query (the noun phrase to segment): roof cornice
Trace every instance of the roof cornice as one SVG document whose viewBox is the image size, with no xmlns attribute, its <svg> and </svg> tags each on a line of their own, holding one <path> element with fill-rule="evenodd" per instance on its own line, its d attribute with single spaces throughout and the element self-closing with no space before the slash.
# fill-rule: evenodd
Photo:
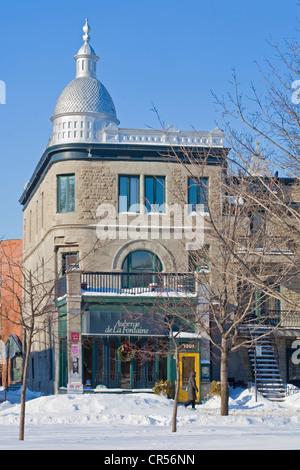
<svg viewBox="0 0 300 470">
<path fill-rule="evenodd" d="M 99 161 L 144 161 L 177 162 L 180 160 L 189 163 L 186 153 L 188 151 L 183 147 L 166 145 L 128 144 L 91 144 L 83 143 L 73 144 L 54 145 L 46 148 L 28 183 L 25 186 L 19 201 L 25 208 L 52 164 L 64 161 L 76 160 Z M 188 148 L 189 154 L 205 158 L 205 163 L 209 165 L 220 165 L 224 164 L 229 149 L 222 147 L 202 147 Z"/>
</svg>

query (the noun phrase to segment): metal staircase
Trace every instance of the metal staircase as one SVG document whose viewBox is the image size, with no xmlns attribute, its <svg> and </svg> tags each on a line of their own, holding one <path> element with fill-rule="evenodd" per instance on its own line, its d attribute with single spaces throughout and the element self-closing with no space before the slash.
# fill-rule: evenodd
<svg viewBox="0 0 300 470">
<path fill-rule="evenodd" d="M 266 331 L 264 330 L 252 329 L 254 330 L 248 330 L 248 336 L 255 340 L 253 346 L 248 350 L 254 376 L 256 375 L 257 389 L 265 398 L 274 401 L 284 401 L 286 395 L 284 385 L 282 380 L 280 374 L 276 351 L 276 348 L 273 337 L 267 336 L 260 338 Z"/>
</svg>

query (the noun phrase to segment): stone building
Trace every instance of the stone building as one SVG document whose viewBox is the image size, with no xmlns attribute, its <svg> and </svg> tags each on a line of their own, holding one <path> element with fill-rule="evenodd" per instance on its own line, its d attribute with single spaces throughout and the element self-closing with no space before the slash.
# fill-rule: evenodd
<svg viewBox="0 0 300 470">
<path fill-rule="evenodd" d="M 203 204 L 203 216 L 206 211 L 204 201 L 188 171 L 177 159 L 185 160 L 185 149 L 201 157 L 209 151 L 205 173 L 202 178 L 204 190 L 216 195 L 214 202 L 217 211 L 220 206 L 218 189 L 224 153 L 223 134 L 218 128 L 210 132 L 179 131 L 173 128 L 162 130 L 120 128 L 113 100 L 104 86 L 96 77 L 97 55 L 90 45 L 89 28 L 86 22 L 84 28 L 83 45 L 76 56 L 76 77 L 63 91 L 58 100 L 52 117 L 53 129 L 48 145 L 22 195 L 20 201 L 24 208 L 24 265 L 38 274 L 45 283 L 62 276 L 57 296 L 58 323 L 54 323 L 33 347 L 29 387 L 49 392 L 57 392 L 75 384 L 94 387 L 145 389 L 152 388 L 156 380 L 174 378 L 174 365 L 169 357 L 158 359 L 156 355 L 139 362 L 136 357 L 129 361 L 120 361 L 120 346 L 129 344 L 140 349 L 160 348 L 162 343 L 169 341 L 169 333 L 151 321 L 152 310 L 158 308 L 166 298 L 185 299 L 197 305 L 197 290 L 193 282 L 188 282 L 189 245 L 199 243 L 205 229 L 204 216 L 199 221 L 196 214 L 184 212 L 185 204 Z M 205 384 L 209 382 L 209 351 L 200 336 L 187 331 L 182 338 L 186 352 L 181 355 L 184 376 L 188 376 L 191 367 L 196 367 L 198 380 L 203 379 L 202 394 L 206 393 Z"/>
<path fill-rule="evenodd" d="M 186 323 L 185 329 L 178 319 L 175 327 L 180 333 L 181 401 L 186 399 L 186 381 L 192 367 L 196 369 L 199 391 L 198 400 L 208 393 L 213 367 L 210 346 L 204 334 L 187 319 L 208 307 L 192 273 L 198 267 L 205 276 L 210 273 L 206 265 L 192 266 L 190 253 L 207 244 L 209 239 L 207 202 L 216 216 L 221 220 L 223 199 L 221 189 L 228 149 L 224 147 L 224 134 L 217 128 L 209 132 L 180 131 L 170 127 L 165 130 L 121 128 L 113 101 L 108 91 L 98 79 L 96 71 L 98 58 L 90 43 L 88 22 L 84 26 L 83 45 L 75 56 L 77 77 L 61 92 L 52 117 L 53 130 L 47 146 L 20 199 L 23 209 L 23 259 L 25 268 L 34 273 L 42 286 L 50 286 L 56 308 L 56 315 L 41 317 L 38 340 L 34 344 L 30 366 L 29 388 L 50 393 L 89 388 L 101 390 L 150 389 L 158 379 L 176 381 L 170 334 L 163 319 L 163 312 L 170 318 L 174 305 Z M 252 378 L 250 359 L 233 358 L 231 374 L 246 381 Z M 201 162 L 201 174 L 193 174 L 190 157 Z M 167 344 L 170 354 L 154 354 L 165 349 Z M 213 240 L 209 249 L 214 251 Z"/>
</svg>

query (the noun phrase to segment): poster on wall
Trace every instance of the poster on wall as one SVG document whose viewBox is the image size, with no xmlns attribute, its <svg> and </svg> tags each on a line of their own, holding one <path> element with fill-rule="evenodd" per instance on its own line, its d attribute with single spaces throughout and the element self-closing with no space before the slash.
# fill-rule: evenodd
<svg viewBox="0 0 300 470">
<path fill-rule="evenodd" d="M 81 347 L 79 343 L 80 338 L 80 334 L 77 330 L 70 333 L 71 339 L 71 353 L 69 369 L 69 377 L 67 389 L 69 394 L 79 394 L 83 393 L 83 387 L 81 373 L 80 363 Z"/>
<path fill-rule="evenodd" d="M 75 331 L 71 332 L 71 342 L 77 344 L 79 343 L 80 335 L 81 334 L 77 331 L 73 332 Z"/>
<path fill-rule="evenodd" d="M 72 344 L 71 347 L 72 352 L 72 356 L 77 357 L 79 356 L 80 352 L 79 345 L 75 344 L 77 345 Z"/>
</svg>

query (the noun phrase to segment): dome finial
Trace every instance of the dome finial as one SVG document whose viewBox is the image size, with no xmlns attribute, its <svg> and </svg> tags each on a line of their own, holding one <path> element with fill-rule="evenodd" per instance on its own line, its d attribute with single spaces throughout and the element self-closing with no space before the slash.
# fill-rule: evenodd
<svg viewBox="0 0 300 470">
<path fill-rule="evenodd" d="M 89 25 L 88 24 L 88 19 L 84 20 L 86 21 L 85 25 L 83 27 L 83 31 L 85 34 L 83 35 L 83 39 L 86 44 L 90 41 L 90 38 L 89 33 L 91 29 Z"/>
</svg>

